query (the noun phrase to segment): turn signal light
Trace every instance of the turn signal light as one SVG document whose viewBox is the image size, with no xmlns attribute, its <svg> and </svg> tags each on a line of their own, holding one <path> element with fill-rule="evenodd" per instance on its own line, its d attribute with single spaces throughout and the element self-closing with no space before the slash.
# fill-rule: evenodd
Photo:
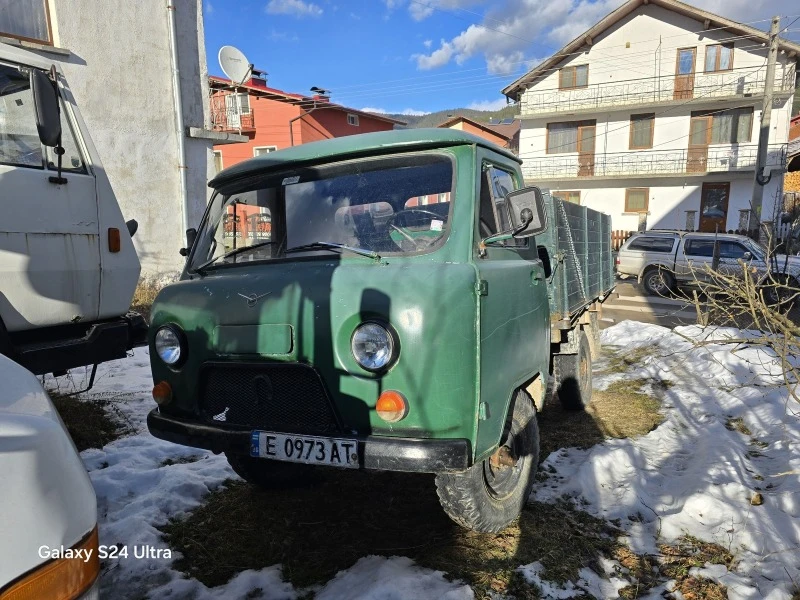
<svg viewBox="0 0 800 600">
<path fill-rule="evenodd" d="M 399 392 L 391 390 L 387 390 L 382 393 L 378 399 L 376 405 L 376 413 L 384 420 L 391 423 L 398 422 L 407 416 L 408 412 L 408 403 L 404 396 Z"/>
<path fill-rule="evenodd" d="M 108 242 L 109 252 L 114 253 L 120 252 L 121 248 L 121 244 L 120 231 L 118 228 L 108 228 Z"/>
<path fill-rule="evenodd" d="M 35 569 L 5 591 L 0 592 L 0 600 L 71 600 L 80 596 L 88 590 L 98 578 L 100 568 L 98 552 L 98 532 L 96 526 L 85 539 L 71 549 L 78 558 L 60 558 L 49 561 Z M 88 552 L 89 560 L 83 560 Z"/>
<path fill-rule="evenodd" d="M 168 382 L 162 381 L 154 386 L 152 393 L 153 398 L 158 405 L 168 404 L 172 399 L 172 389 Z"/>
</svg>

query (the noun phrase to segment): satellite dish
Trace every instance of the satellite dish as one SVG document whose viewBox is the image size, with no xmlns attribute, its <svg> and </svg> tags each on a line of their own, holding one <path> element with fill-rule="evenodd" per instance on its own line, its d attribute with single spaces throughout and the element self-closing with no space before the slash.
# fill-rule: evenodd
<svg viewBox="0 0 800 600">
<path fill-rule="evenodd" d="M 253 66 L 241 51 L 235 47 L 231 46 L 224 46 L 219 51 L 218 58 L 220 66 L 225 75 L 236 85 L 240 85 L 252 75 Z"/>
</svg>

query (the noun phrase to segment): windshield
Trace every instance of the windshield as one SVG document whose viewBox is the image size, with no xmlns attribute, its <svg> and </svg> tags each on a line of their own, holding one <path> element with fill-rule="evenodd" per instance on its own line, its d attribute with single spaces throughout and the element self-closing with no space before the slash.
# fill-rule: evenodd
<svg viewBox="0 0 800 600">
<path fill-rule="evenodd" d="M 403 255 L 430 252 L 443 244 L 448 233 L 453 186 L 453 163 L 450 157 L 440 154 L 415 154 L 383 159 L 352 161 L 319 167 L 308 167 L 265 176 L 262 180 L 237 193 L 215 196 L 198 236 L 190 268 L 194 269 L 263 261 L 308 253 L 350 252 L 367 256 Z"/>
</svg>

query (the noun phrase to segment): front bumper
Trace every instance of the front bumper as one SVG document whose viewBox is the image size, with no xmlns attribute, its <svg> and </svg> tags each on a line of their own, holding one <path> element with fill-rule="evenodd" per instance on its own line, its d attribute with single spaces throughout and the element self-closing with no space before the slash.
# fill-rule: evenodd
<svg viewBox="0 0 800 600">
<path fill-rule="evenodd" d="M 462 471 L 472 466 L 470 442 L 464 439 L 429 439 L 367 436 L 353 438 L 358 444 L 361 469 L 432 473 Z M 156 437 L 179 444 L 211 450 L 216 453 L 225 452 L 249 454 L 252 428 L 218 427 L 165 415 L 156 408 L 148 414 L 147 423 L 150 432 Z M 341 439 L 349 436 L 334 436 Z"/>
</svg>

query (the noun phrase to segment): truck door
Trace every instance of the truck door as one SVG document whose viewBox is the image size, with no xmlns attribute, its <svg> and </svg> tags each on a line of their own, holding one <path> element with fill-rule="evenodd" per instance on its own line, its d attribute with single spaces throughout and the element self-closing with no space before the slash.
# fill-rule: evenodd
<svg viewBox="0 0 800 600">
<path fill-rule="evenodd" d="M 484 404 L 481 410 L 483 420 L 479 420 L 477 450 L 482 451 L 498 441 L 503 429 L 508 403 L 515 388 L 537 371 L 547 374 L 550 346 L 548 298 L 543 266 L 539 259 L 535 239 L 511 240 L 488 245 L 482 258 L 476 255 L 475 261 L 479 275 L 478 293 L 480 320 L 479 332 L 480 400 Z M 519 188 L 521 183 L 513 168 L 491 160 L 492 154 L 487 152 L 482 161 L 482 169 L 477 183 L 478 213 L 476 237 L 477 241 L 489 235 L 508 229 L 510 224 L 503 199 L 506 193 Z"/>
<path fill-rule="evenodd" d="M 62 101 L 63 174 L 67 184 L 52 183 L 50 177 L 55 178 L 57 157 L 52 149 L 41 146 L 38 136 L 27 68 L 0 61 L 0 202 L 0 316 L 10 332 L 97 318 L 100 293 L 99 231 L 95 181 L 84 159 L 85 154 L 76 139 L 66 104 Z"/>
<path fill-rule="evenodd" d="M 688 236 L 683 239 L 676 258 L 676 270 L 679 280 L 690 282 L 696 280 L 701 281 L 705 281 L 709 280 L 708 269 L 712 266 L 713 256 L 714 242 L 713 238 L 706 237 L 702 238 Z"/>
</svg>

